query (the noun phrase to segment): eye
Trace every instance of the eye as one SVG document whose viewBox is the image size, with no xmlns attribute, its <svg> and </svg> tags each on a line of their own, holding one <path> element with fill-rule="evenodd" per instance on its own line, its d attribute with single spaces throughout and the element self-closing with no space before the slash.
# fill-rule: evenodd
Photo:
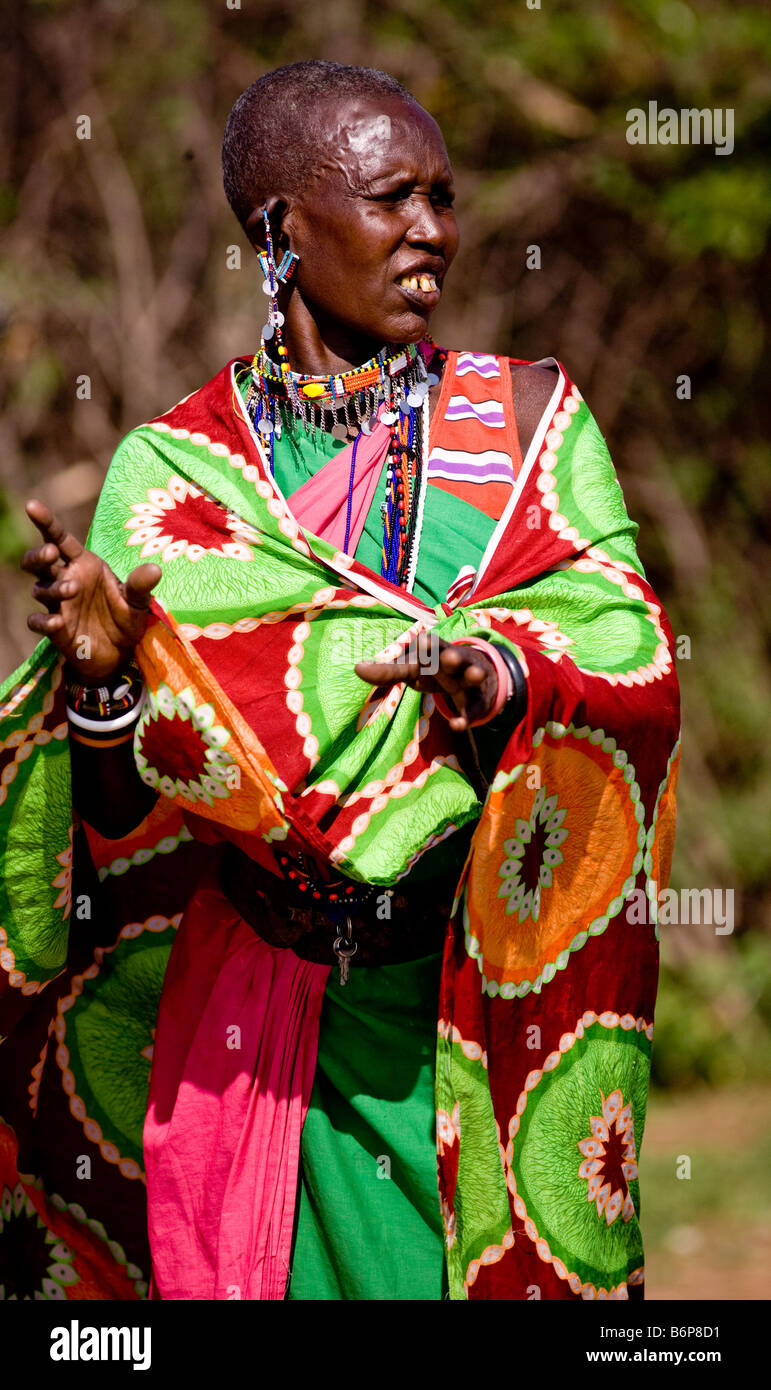
<svg viewBox="0 0 771 1390">
<path fill-rule="evenodd" d="M 413 186 L 407 183 L 403 183 L 385 192 L 375 195 L 369 195 L 372 201 L 387 203 L 396 203 L 405 200 L 411 196 L 413 191 Z"/>
<path fill-rule="evenodd" d="M 446 187 L 435 189 L 432 193 L 432 201 L 438 205 L 450 209 L 454 207 L 455 201 L 455 196 L 454 191 Z"/>
</svg>

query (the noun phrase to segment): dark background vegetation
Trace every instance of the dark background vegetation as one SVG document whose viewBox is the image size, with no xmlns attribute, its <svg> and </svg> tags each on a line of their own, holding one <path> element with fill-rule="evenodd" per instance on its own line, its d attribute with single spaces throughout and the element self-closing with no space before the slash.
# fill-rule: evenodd
<svg viewBox="0 0 771 1390">
<path fill-rule="evenodd" d="M 0 55 L 0 217 L 6 247 L 0 273 L 0 566 L 6 598 L 0 608 L 0 657 L 5 672 L 29 652 L 27 585 L 15 568 L 32 535 L 21 505 L 33 493 L 50 501 L 73 529 L 85 533 L 108 461 L 121 434 L 202 384 L 229 358 L 254 349 L 263 311 L 257 266 L 220 190 L 219 148 L 224 119 L 239 92 L 269 67 L 319 56 L 386 68 L 405 82 L 441 123 L 456 170 L 463 243 L 434 332 L 444 344 L 561 360 L 586 395 L 615 458 L 630 511 L 640 524 L 640 554 L 681 642 L 685 747 L 673 887 L 734 889 L 736 931 L 721 937 L 708 926 L 663 928 L 663 967 L 643 1192 L 652 1297 L 759 1297 L 771 1244 L 770 1203 L 762 1182 L 770 1151 L 762 1129 L 771 1051 L 769 711 L 769 563 L 768 260 L 771 24 L 762 4 L 675 0 L 543 0 L 540 10 L 521 0 L 289 0 L 288 4 L 227 0 L 33 0 L 16 10 Z M 670 107 L 733 108 L 736 150 L 719 157 L 711 146 L 630 146 L 625 113 L 651 100 Z M 91 400 L 76 399 L 76 377 L 91 377 Z M 691 1180 L 675 1178 L 677 1157 L 692 1159 Z M 691 377 L 691 400 L 676 398 L 676 379 Z M 228 247 L 241 246 L 242 269 L 228 269 Z M 530 245 L 541 248 L 541 270 L 526 269 Z M 81 115 L 91 119 L 91 140 L 75 138 Z"/>
</svg>

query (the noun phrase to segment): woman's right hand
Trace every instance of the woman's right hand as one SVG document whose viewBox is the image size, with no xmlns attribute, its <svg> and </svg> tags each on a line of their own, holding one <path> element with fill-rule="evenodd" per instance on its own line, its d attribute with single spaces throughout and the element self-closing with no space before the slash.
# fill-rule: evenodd
<svg viewBox="0 0 771 1390">
<path fill-rule="evenodd" d="M 145 632 L 151 591 L 161 578 L 160 566 L 150 563 L 139 565 L 122 584 L 107 564 L 70 534 L 44 504 L 33 499 L 26 504 L 26 512 L 40 532 L 44 544 L 25 553 L 21 568 L 36 576 L 32 596 L 47 609 L 47 613 L 35 612 L 28 617 L 28 627 L 34 632 L 49 638 L 64 656 L 70 668 L 84 684 L 98 684 L 112 676 L 133 651 Z"/>
</svg>

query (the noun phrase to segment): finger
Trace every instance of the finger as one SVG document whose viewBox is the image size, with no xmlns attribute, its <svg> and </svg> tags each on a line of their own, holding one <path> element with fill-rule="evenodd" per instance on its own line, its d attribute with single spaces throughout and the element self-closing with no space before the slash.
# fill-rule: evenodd
<svg viewBox="0 0 771 1390">
<path fill-rule="evenodd" d="M 488 674 L 488 673 L 482 666 L 472 661 L 463 672 L 463 680 L 466 685 L 477 686 L 483 684 Z"/>
<path fill-rule="evenodd" d="M 51 636 L 64 627 L 65 623 L 63 616 L 59 613 L 47 615 L 40 613 L 35 613 L 28 616 L 27 625 L 30 630 L 45 636 Z"/>
<path fill-rule="evenodd" d="M 59 600 L 51 597 L 48 586 L 43 585 L 34 585 L 32 592 L 32 596 L 34 600 L 42 604 L 51 613 L 59 611 Z"/>
<path fill-rule="evenodd" d="M 488 672 L 476 648 L 472 646 L 463 647 L 461 643 L 451 647 L 447 647 L 440 654 L 440 669 L 444 672 L 461 677 L 466 682 L 469 678 L 468 673 L 473 670 L 475 674 L 471 680 L 471 684 L 480 683 L 484 680 Z M 481 676 L 476 673 L 481 672 Z"/>
<path fill-rule="evenodd" d="M 47 541 L 56 545 L 64 558 L 68 561 L 74 560 L 82 553 L 83 547 L 77 539 L 71 533 L 67 532 L 62 524 L 45 504 L 36 499 L 30 499 L 26 504 L 25 510 L 27 514 Z"/>
<path fill-rule="evenodd" d="M 80 590 L 80 584 L 73 578 L 68 576 L 59 579 L 55 579 L 50 583 L 43 584 L 39 583 L 33 586 L 32 593 L 33 598 L 49 607 L 58 605 L 61 601 L 75 597 Z"/>
<path fill-rule="evenodd" d="M 362 679 L 374 685 L 391 685 L 401 682 L 416 680 L 420 673 L 420 665 L 416 662 L 357 662 L 354 667 L 355 673 Z"/>
<path fill-rule="evenodd" d="M 439 655 L 439 660 L 440 668 L 444 671 L 455 673 L 468 658 L 463 656 L 456 645 L 449 644 L 440 650 Z"/>
<path fill-rule="evenodd" d="M 60 558 L 59 549 L 50 542 L 41 547 L 28 550 L 24 555 L 21 562 L 21 568 L 28 573 L 41 574 L 51 572 L 51 568 Z"/>
<path fill-rule="evenodd" d="M 148 563 L 135 568 L 128 576 L 123 587 L 125 597 L 128 604 L 135 609 L 145 610 L 149 607 L 151 590 L 156 586 L 162 575 L 162 569 L 156 564 Z"/>
</svg>

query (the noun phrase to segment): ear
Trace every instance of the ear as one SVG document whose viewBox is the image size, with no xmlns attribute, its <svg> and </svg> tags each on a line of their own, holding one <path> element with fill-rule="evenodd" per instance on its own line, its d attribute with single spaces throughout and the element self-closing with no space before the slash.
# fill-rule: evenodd
<svg viewBox="0 0 771 1390">
<path fill-rule="evenodd" d="M 269 217 L 274 250 L 278 250 L 280 243 L 286 240 L 284 225 L 288 205 L 286 200 L 276 195 L 270 195 L 264 202 L 257 205 L 252 211 L 246 221 L 245 228 L 249 240 L 258 252 L 266 250 L 265 212 Z"/>
</svg>

